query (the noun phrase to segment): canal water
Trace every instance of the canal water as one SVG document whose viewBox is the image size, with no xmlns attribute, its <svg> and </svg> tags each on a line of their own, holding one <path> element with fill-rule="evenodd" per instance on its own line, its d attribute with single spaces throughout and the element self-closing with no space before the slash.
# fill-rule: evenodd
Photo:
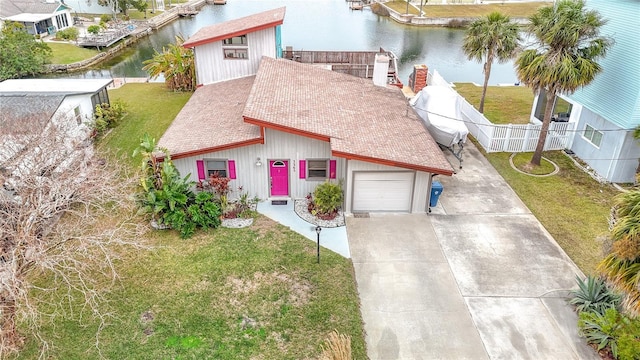
<svg viewBox="0 0 640 360">
<path fill-rule="evenodd" d="M 174 37 L 179 34 L 188 38 L 202 27 L 279 7 L 286 6 L 286 13 L 282 31 L 282 46 L 292 46 L 294 50 L 376 50 L 381 47 L 394 52 L 399 58 L 399 74 L 402 81 L 406 83 L 414 65 L 423 64 L 439 72 L 449 81 L 483 83 L 482 64 L 467 60 L 461 48 L 465 30 L 456 29 L 417 27 L 398 24 L 389 18 L 375 15 L 367 8 L 362 11 L 349 10 L 348 2 L 341 0 L 229 0 L 226 5 L 208 5 L 202 8 L 199 14 L 192 18 L 183 18 L 165 26 L 139 42 L 136 47 L 126 50 L 122 55 L 95 69 L 86 71 L 75 76 L 90 77 L 143 77 L 147 75 L 142 69 L 142 61 L 152 57 L 155 49 L 161 51 L 162 47 L 174 41 Z M 490 84 L 518 82 L 512 62 L 502 64 L 493 64 Z"/>
</svg>

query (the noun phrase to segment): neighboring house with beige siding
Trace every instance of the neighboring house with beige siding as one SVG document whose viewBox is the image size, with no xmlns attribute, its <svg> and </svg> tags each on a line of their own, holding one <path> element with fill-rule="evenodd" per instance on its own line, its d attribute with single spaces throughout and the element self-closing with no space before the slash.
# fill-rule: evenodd
<svg viewBox="0 0 640 360">
<path fill-rule="evenodd" d="M 191 179 L 204 182 L 212 173 L 231 178 L 230 187 L 264 199 L 302 199 L 324 181 L 341 182 L 345 193 L 345 209 L 346 213 L 378 211 L 423 213 L 427 211 L 433 174 L 452 175 L 453 169 L 415 112 L 409 107 L 403 94 L 397 87 L 377 86 L 372 81 L 285 59 L 276 59 L 277 51 L 270 55 L 261 56 L 253 73 L 246 73 L 243 68 L 237 67 L 238 75 L 213 68 L 214 62 L 196 57 L 197 74 L 205 79 L 198 78 L 198 88 L 159 141 L 157 145 L 168 150 L 175 165 L 182 175 L 191 174 Z M 255 17 L 273 19 L 272 28 L 282 24 L 283 8 L 255 15 L 252 21 L 242 21 L 247 26 L 256 26 Z M 197 55 L 201 45 L 191 37 L 185 44 L 194 47 Z M 247 41 L 248 53 L 253 54 L 252 41 Z M 239 26 L 233 30 L 235 34 L 245 33 Z M 220 73 L 227 74 L 214 80 L 211 75 Z M 278 48 L 274 42 L 262 48 Z M 253 63 L 250 55 L 244 62 Z M 217 55 L 225 54 L 221 46 Z"/>
</svg>

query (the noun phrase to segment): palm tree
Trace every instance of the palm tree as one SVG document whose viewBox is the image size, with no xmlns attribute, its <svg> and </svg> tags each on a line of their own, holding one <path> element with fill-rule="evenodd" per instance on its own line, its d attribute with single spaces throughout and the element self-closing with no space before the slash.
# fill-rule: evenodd
<svg viewBox="0 0 640 360">
<path fill-rule="evenodd" d="M 494 60 L 498 60 L 499 63 L 503 63 L 514 57 L 520 40 L 519 29 L 516 24 L 511 22 L 509 17 L 498 12 L 492 12 L 492 13 L 471 23 L 466 32 L 463 42 L 463 49 L 469 60 L 484 61 L 483 69 L 484 77 L 484 85 L 479 107 L 479 111 L 483 114 L 486 92 L 491 71 L 491 67 Z"/>
<path fill-rule="evenodd" d="M 636 315 L 640 314 L 640 190 L 634 190 L 618 195 L 615 200 L 613 213 L 615 222 L 611 230 L 612 247 L 610 253 L 598 264 L 598 269 L 606 276 L 608 281 L 616 288 L 626 294 L 624 303 L 627 308 Z"/>
<path fill-rule="evenodd" d="M 560 0 L 556 5 L 541 8 L 529 18 L 530 22 L 528 28 L 534 38 L 534 47 L 521 52 L 516 61 L 516 69 L 519 79 L 532 88 L 539 95 L 543 90 L 546 94 L 546 104 L 542 126 L 536 149 L 531 161 L 532 165 L 539 166 L 552 114 L 554 102 L 558 93 L 573 93 L 579 88 L 589 84 L 602 69 L 596 60 L 605 55 L 611 44 L 611 39 L 599 35 L 600 28 L 606 23 L 597 11 L 585 9 L 585 2 L 581 0 Z"/>
<path fill-rule="evenodd" d="M 165 79 L 165 83 L 169 89 L 184 91 L 193 91 L 195 88 L 195 65 L 193 51 L 181 46 L 184 42 L 184 38 L 178 35 L 175 44 L 169 44 L 167 48 L 163 47 L 162 53 L 155 51 L 153 58 L 143 62 L 144 65 L 143 70 L 147 71 L 152 78 L 157 78 L 160 74 L 164 74 Z"/>
</svg>

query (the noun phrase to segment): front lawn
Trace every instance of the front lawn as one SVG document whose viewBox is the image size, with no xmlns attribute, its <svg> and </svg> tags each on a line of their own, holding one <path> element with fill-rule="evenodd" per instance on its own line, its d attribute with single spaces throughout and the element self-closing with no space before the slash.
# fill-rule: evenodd
<svg viewBox="0 0 640 360">
<path fill-rule="evenodd" d="M 59 43 L 47 42 L 47 44 L 52 50 L 52 55 L 51 64 L 69 64 L 89 59 L 98 54 L 100 52 L 98 50 L 79 47 L 75 45 L 67 43 Z"/>
<path fill-rule="evenodd" d="M 260 217 L 252 227 L 244 229 L 219 229 L 197 233 L 191 240 L 180 239 L 175 232 L 150 232 L 147 241 L 156 248 L 152 251 L 138 251 L 128 254 L 116 265 L 122 277 L 108 296 L 112 317 L 98 338 L 102 355 L 109 359 L 315 359 L 320 353 L 320 346 L 332 329 L 351 335 L 354 359 L 366 358 L 361 317 L 351 262 L 334 253 L 324 251 L 321 264 L 315 264 L 315 243 L 264 217 Z M 86 318 L 81 325 L 61 315 L 44 327 L 45 336 L 57 344 L 48 358 L 65 359 L 94 359 L 100 356 L 94 345 L 97 324 Z M 33 339 L 19 359 L 35 359 L 37 348 Z"/>
<path fill-rule="evenodd" d="M 353 269 L 351 261 L 324 249 L 321 264 L 316 263 L 315 243 L 259 214 L 253 226 L 243 229 L 219 229 L 197 232 L 191 239 L 181 239 L 175 231 L 149 231 L 142 241 L 154 250 L 138 250 L 123 254 L 115 265 L 121 277 L 107 295 L 108 324 L 96 339 L 97 322 L 82 312 L 79 306 L 67 314 L 59 314 L 43 323 L 43 337 L 55 344 L 47 358 L 64 359 L 91 359 L 103 357 L 110 359 L 315 359 L 321 352 L 320 347 L 332 329 L 351 336 L 353 359 L 366 359 L 364 336 Z M 145 131 L 158 139 L 192 94 L 171 92 L 161 84 L 128 84 L 109 92 L 111 100 L 120 99 L 128 104 L 128 113 L 123 122 L 99 143 L 100 149 L 115 152 L 127 157 L 130 166 L 139 165 L 130 156 Z M 27 338 L 26 348 L 19 354 L 18 359 L 32 359 L 37 357 L 39 343 L 34 338 Z M 64 302 L 65 293 L 55 295 Z M 95 344 L 96 340 L 100 342 L 99 351 Z M 74 321 L 82 315 L 82 322 Z"/>
<path fill-rule="evenodd" d="M 531 108 L 533 103 L 534 97 L 533 91 L 529 88 L 525 86 L 488 86 L 485 99 L 484 114 L 493 124 L 527 124 L 529 121 Z M 472 105 L 478 109 L 482 92 L 482 86 L 477 86 L 471 83 L 455 83 L 455 90 L 467 100 Z"/>
</svg>

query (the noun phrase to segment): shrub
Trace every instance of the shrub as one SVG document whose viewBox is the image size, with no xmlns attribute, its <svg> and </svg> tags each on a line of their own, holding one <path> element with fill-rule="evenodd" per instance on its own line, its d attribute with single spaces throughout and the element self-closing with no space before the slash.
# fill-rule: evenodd
<svg viewBox="0 0 640 360">
<path fill-rule="evenodd" d="M 94 121 L 93 125 L 94 129 L 94 137 L 100 137 L 108 129 L 114 128 L 125 116 L 126 105 L 120 101 L 116 100 L 110 103 L 112 104 L 105 103 L 96 105 L 94 116 Z"/>
<path fill-rule="evenodd" d="M 593 311 L 602 314 L 609 308 L 616 308 L 620 303 L 621 297 L 608 288 L 604 280 L 598 277 L 588 276 L 584 281 L 577 277 L 578 289 L 572 291 L 573 298 L 569 302 L 576 306 L 577 311 L 582 312 L 589 312 Z"/>
<path fill-rule="evenodd" d="M 217 228 L 221 222 L 220 218 L 221 214 L 220 208 L 213 200 L 213 194 L 206 192 L 201 192 L 196 195 L 191 189 L 196 183 L 188 180 L 189 176 L 181 178 L 179 172 L 172 163 L 169 155 L 165 152 L 164 162 L 159 161 L 155 154 L 158 150 L 155 140 L 146 133 L 139 146 L 134 153 L 135 157 L 138 153 L 143 154 L 141 188 L 139 199 L 141 211 L 151 214 L 152 218 L 161 224 L 167 225 L 179 232 L 182 238 L 187 238 L 192 236 L 197 228 Z"/>
<path fill-rule="evenodd" d="M 95 35 L 99 34 L 102 29 L 103 28 L 99 25 L 91 25 L 87 28 L 87 32 L 91 34 Z"/>
<path fill-rule="evenodd" d="M 340 184 L 332 183 L 326 180 L 325 182 L 317 186 L 314 192 L 314 200 L 315 210 L 321 214 L 329 214 L 336 213 L 342 204 L 343 200 L 343 193 Z"/>
<path fill-rule="evenodd" d="M 467 20 L 451 19 L 453 20 L 450 20 L 446 26 L 446 27 L 451 28 L 463 28 L 468 26 L 470 22 Z"/>
<path fill-rule="evenodd" d="M 587 342 L 596 345 L 598 351 L 602 350 L 609 347 L 614 358 L 618 358 L 617 348 L 616 335 L 621 326 L 621 322 L 622 318 L 618 311 L 614 308 L 607 308 L 603 315 L 597 312 L 580 312 L 578 324 L 580 336 L 585 337 Z"/>
<path fill-rule="evenodd" d="M 618 358 L 622 360 L 635 360 L 639 358 L 640 354 L 640 320 L 636 319 L 630 319 L 624 318 L 623 325 L 620 330 L 620 334 L 617 341 L 618 353 Z"/>
<path fill-rule="evenodd" d="M 112 16 L 109 14 L 102 14 L 100 17 L 100 22 L 102 23 L 106 23 L 112 20 Z"/>
<path fill-rule="evenodd" d="M 66 29 L 58 31 L 55 36 L 59 39 L 66 40 L 70 40 L 74 41 L 78 39 L 79 33 L 78 29 L 74 27 L 71 27 Z"/>
</svg>

